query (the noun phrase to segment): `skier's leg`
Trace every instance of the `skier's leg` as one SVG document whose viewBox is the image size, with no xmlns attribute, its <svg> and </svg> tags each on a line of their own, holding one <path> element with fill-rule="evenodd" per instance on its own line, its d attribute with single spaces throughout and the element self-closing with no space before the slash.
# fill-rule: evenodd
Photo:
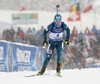
<svg viewBox="0 0 100 84">
<path fill-rule="evenodd" d="M 44 73 L 48 63 L 51 58 L 52 54 L 54 50 L 55 46 L 51 44 L 49 44 L 47 50 L 46 57 L 43 64 L 42 68 L 40 72 L 37 73 L 40 75 L 42 75 Z"/>
<path fill-rule="evenodd" d="M 45 60 L 44 59 L 43 67 L 47 67 L 47 65 L 50 60 L 55 47 L 54 45 L 50 44 L 49 43 L 48 47 Z"/>
<path fill-rule="evenodd" d="M 62 58 L 61 54 L 62 56 L 63 46 L 63 42 L 59 42 L 58 46 L 56 47 L 57 53 L 57 66 L 56 70 L 58 74 L 62 73 L 60 72 L 61 68 Z"/>
<path fill-rule="evenodd" d="M 60 72 L 61 68 L 61 63 L 57 63 L 57 69 L 56 67 L 57 74 L 58 74 L 62 73 Z"/>
</svg>

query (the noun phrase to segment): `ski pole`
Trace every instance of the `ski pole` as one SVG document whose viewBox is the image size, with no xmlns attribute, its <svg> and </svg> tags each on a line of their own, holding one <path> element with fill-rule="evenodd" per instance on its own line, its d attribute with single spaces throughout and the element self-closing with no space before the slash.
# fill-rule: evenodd
<svg viewBox="0 0 100 84">
<path fill-rule="evenodd" d="M 71 54 L 71 51 L 68 45 L 67 47 Z"/>
</svg>

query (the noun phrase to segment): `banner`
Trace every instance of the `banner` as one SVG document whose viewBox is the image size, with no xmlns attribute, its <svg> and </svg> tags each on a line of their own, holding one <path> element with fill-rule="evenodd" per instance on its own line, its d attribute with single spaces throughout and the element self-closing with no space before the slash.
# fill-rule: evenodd
<svg viewBox="0 0 100 84">
<path fill-rule="evenodd" d="M 45 55 L 42 55 L 46 52 L 45 51 L 44 49 L 40 49 L 37 47 L 30 46 L 32 47 L 28 46 L 16 44 L 13 44 L 12 51 L 12 71 L 25 71 L 23 70 L 30 71 L 37 71 L 39 68 L 40 67 L 42 66 L 42 61 L 44 57 L 43 56 Z"/>
<path fill-rule="evenodd" d="M 0 72 L 9 72 L 9 43 L 1 41 L 0 42 Z"/>
<path fill-rule="evenodd" d="M 98 63 L 99 64 L 94 64 L 86 65 L 86 68 L 100 68 L 100 64 Z"/>
<path fill-rule="evenodd" d="M 12 14 L 12 23 L 15 24 L 38 24 L 38 14 L 37 13 L 33 13 L 31 14 Z"/>
</svg>

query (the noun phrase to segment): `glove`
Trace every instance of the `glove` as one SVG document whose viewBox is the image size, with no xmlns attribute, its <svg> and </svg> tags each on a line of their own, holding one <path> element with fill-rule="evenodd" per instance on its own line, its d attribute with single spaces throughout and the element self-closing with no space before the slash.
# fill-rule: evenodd
<svg viewBox="0 0 100 84">
<path fill-rule="evenodd" d="M 43 46 L 46 46 L 47 44 L 47 42 L 43 42 Z"/>
<path fill-rule="evenodd" d="M 69 45 L 69 41 L 65 40 L 65 45 Z"/>
</svg>

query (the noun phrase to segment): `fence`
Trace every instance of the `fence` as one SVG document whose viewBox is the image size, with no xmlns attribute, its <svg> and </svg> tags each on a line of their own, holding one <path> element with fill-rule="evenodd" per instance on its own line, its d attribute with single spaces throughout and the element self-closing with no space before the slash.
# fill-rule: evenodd
<svg viewBox="0 0 100 84">
<path fill-rule="evenodd" d="M 41 67 L 43 63 L 43 61 L 45 57 L 45 48 L 41 48 L 34 46 L 25 45 L 24 43 L 24 45 L 16 43 L 9 42 L 5 41 L 0 41 L 0 71 L 4 72 L 19 71 L 25 71 L 23 70 L 31 71 L 35 71 L 40 70 Z"/>
</svg>

